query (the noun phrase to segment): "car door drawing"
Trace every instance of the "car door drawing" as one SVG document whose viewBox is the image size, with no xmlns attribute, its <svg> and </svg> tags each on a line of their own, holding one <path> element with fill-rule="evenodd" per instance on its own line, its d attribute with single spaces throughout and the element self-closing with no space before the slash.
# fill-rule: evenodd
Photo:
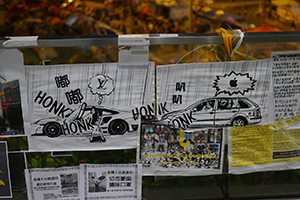
<svg viewBox="0 0 300 200">
<path fill-rule="evenodd" d="M 231 121 L 234 117 L 239 112 L 240 108 L 239 104 L 237 104 L 237 99 L 231 98 L 219 98 L 221 99 L 217 99 L 215 115 L 215 125 L 218 126 L 230 125 Z"/>
<path fill-rule="evenodd" d="M 198 105 L 195 106 L 192 110 L 192 116 L 195 120 L 190 126 L 190 128 L 193 128 L 206 126 L 210 126 L 214 125 L 215 115 L 215 104 L 216 100 L 214 99 L 208 99 L 206 100 L 200 101 Z"/>
</svg>

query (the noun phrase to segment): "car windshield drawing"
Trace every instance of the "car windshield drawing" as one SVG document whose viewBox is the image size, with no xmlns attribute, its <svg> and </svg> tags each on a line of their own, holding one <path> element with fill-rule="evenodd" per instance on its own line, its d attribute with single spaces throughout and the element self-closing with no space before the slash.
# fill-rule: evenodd
<svg viewBox="0 0 300 200">
<path fill-rule="evenodd" d="M 36 127 L 34 135 L 46 135 L 50 137 L 57 137 L 61 135 L 74 136 L 80 136 L 85 135 L 89 136 L 92 134 L 93 126 L 95 126 L 91 124 L 91 115 L 89 115 L 92 109 L 95 109 L 101 119 L 101 123 L 100 126 L 104 134 L 109 135 L 122 135 L 128 132 L 134 131 L 138 129 L 138 121 L 134 120 L 130 111 L 119 110 L 102 106 L 90 106 L 83 103 L 80 107 L 76 109 L 64 118 L 58 117 L 52 117 L 40 119 L 31 124 Z"/>
<path fill-rule="evenodd" d="M 164 114 L 161 118 L 162 121 L 167 121 L 175 126 L 183 129 L 192 128 L 214 127 L 225 126 L 234 126 L 232 127 L 251 125 L 256 124 L 261 122 L 262 118 L 259 106 L 253 101 L 245 97 L 217 97 L 213 98 L 209 98 L 200 100 L 192 104 L 186 108 L 174 111 Z"/>
</svg>

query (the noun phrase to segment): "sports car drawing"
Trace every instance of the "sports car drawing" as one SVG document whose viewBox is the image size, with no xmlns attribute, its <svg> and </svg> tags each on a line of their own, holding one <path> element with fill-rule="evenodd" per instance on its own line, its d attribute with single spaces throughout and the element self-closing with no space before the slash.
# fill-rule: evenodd
<svg viewBox="0 0 300 200">
<path fill-rule="evenodd" d="M 100 122 L 99 126 L 102 128 L 103 133 L 113 135 L 122 135 L 128 132 L 134 131 L 138 129 L 138 121 L 134 120 L 130 111 L 118 110 L 118 109 L 103 107 L 105 106 L 90 106 L 83 103 L 79 108 L 75 110 L 64 118 L 60 117 L 54 117 L 44 118 L 37 121 L 31 124 L 36 127 L 34 135 L 46 135 L 49 137 L 57 137 L 61 135 L 75 136 L 80 135 L 91 135 L 94 128 L 94 124 L 92 122 L 92 118 L 90 114 L 94 109 L 97 113 L 97 117 L 102 119 L 95 119 Z"/>
<path fill-rule="evenodd" d="M 245 97 L 214 97 L 200 100 L 192 104 L 186 108 L 174 111 L 164 114 L 161 118 L 162 121 L 166 121 L 172 124 L 177 127 L 184 129 L 190 128 L 194 128 L 226 126 L 234 126 L 232 127 L 250 125 L 259 123 L 262 119 L 260 108 L 255 102 Z"/>
</svg>

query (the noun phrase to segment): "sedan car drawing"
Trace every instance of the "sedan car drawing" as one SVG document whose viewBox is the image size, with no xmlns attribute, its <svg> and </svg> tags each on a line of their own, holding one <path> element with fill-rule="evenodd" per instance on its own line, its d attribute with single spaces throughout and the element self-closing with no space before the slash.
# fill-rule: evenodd
<svg viewBox="0 0 300 200">
<path fill-rule="evenodd" d="M 91 115 L 88 114 L 94 109 L 98 113 L 97 117 L 101 117 L 101 124 L 99 125 L 104 133 L 112 135 L 122 135 L 128 132 L 134 131 L 138 129 L 138 121 L 134 120 L 130 111 L 118 110 L 118 109 L 103 107 L 105 106 L 90 106 L 83 103 L 79 108 L 75 110 L 64 118 L 58 117 L 60 116 L 54 117 L 44 118 L 37 121 L 31 124 L 36 127 L 35 134 L 32 135 L 41 135 L 41 133 L 50 137 L 57 137 L 61 135 L 75 136 L 80 135 L 91 135 L 94 128 Z"/>
<path fill-rule="evenodd" d="M 166 121 L 172 124 L 176 127 L 184 129 L 191 128 L 213 127 L 226 126 L 234 126 L 232 127 L 250 125 L 259 123 L 262 119 L 260 108 L 255 102 L 245 97 L 214 97 L 200 100 L 192 104 L 186 108 L 174 111 L 164 114 L 161 118 L 162 121 Z"/>
</svg>

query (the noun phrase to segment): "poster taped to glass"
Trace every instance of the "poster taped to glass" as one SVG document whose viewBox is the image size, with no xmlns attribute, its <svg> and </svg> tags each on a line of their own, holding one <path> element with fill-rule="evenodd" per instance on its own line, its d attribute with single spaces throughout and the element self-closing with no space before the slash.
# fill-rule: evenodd
<svg viewBox="0 0 300 200">
<path fill-rule="evenodd" d="M 64 199 L 73 200 L 80 200 L 79 193 L 80 192 L 79 185 L 79 166 L 75 166 L 73 167 L 49 168 L 44 168 L 26 169 L 25 174 L 27 190 L 28 199 L 35 200 L 47 200 L 51 199 L 66 200 Z"/>
<path fill-rule="evenodd" d="M 143 116 L 142 118 L 140 132 L 140 141 L 138 155 L 138 160 L 143 166 L 143 175 L 183 175 L 188 176 L 195 175 L 218 174 L 222 173 L 223 160 L 224 138 L 223 128 L 192 129 L 184 130 L 174 127 L 174 125 L 159 120 L 154 116 Z"/>
<path fill-rule="evenodd" d="M 11 136 L 20 136 L 25 134 L 24 128 L 27 123 L 22 119 L 28 119 L 27 114 L 28 116 L 28 110 L 21 105 L 27 105 L 26 101 L 27 99 L 25 76 L 25 69 L 23 65 L 23 55 L 19 50 L 15 49 L 7 49 L 0 51 L 0 59 L 1 63 L 0 68 L 0 135 Z"/>
<path fill-rule="evenodd" d="M 28 66 L 27 71 L 29 85 L 28 94 L 30 113 L 31 128 L 28 134 L 29 147 L 33 150 L 50 150 L 54 149 L 63 151 L 68 150 L 121 149 L 132 148 L 136 148 L 137 131 L 139 123 L 138 116 L 132 110 L 152 100 L 145 99 L 145 93 L 150 93 L 146 91 L 151 89 L 151 74 L 153 70 L 149 70 L 153 64 L 149 64 L 149 68 L 139 69 L 120 69 L 117 63 L 100 63 L 98 64 L 56 65 L 40 66 Z"/>
<path fill-rule="evenodd" d="M 138 164 L 80 164 L 80 177 L 81 175 L 80 183 L 83 190 L 81 194 L 81 199 L 91 200 L 96 199 L 105 199 L 140 200 L 141 198 L 142 173 L 141 175 L 142 166 Z"/>
</svg>

